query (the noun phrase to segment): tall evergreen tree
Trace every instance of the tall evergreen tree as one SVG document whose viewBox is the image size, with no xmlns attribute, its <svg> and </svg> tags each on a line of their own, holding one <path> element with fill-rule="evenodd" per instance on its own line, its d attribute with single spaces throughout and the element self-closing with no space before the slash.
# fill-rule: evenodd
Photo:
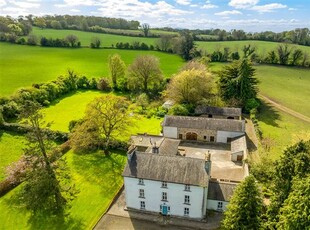
<svg viewBox="0 0 310 230">
<path fill-rule="evenodd" d="M 224 101 L 237 100 L 240 104 L 240 105 L 244 106 L 248 99 L 256 98 L 257 94 L 257 88 L 258 80 L 254 77 L 255 73 L 255 69 L 252 66 L 251 62 L 247 58 L 237 62 L 233 62 L 231 65 L 224 67 L 224 70 L 220 72 L 220 78 L 219 82 L 220 94 Z"/>
<path fill-rule="evenodd" d="M 259 229 L 261 225 L 261 219 L 260 217 L 262 209 L 263 204 L 261 194 L 256 184 L 254 176 L 249 176 L 240 184 L 239 184 L 234 193 L 224 214 L 224 218 L 222 224 L 223 229 L 236 230 L 234 229 L 246 230 L 250 229 L 252 230 Z"/>
</svg>

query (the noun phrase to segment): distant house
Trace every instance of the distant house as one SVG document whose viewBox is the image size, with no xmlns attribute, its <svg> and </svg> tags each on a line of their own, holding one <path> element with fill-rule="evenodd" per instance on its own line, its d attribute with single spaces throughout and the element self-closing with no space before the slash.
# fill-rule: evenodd
<svg viewBox="0 0 310 230">
<path fill-rule="evenodd" d="M 241 120 L 242 112 L 241 108 L 224 107 L 220 107 L 202 106 L 198 106 L 195 110 L 195 114 L 197 115 L 206 117 L 211 118 L 226 119 L 230 119 Z"/>
<path fill-rule="evenodd" d="M 182 139 L 189 140 L 195 140 L 211 142 L 218 142 L 225 143 L 230 142 L 233 138 L 242 136 L 245 132 L 245 120 L 229 120 L 200 117 L 178 116 L 165 116 L 164 120 L 162 124 L 163 128 L 163 134 L 165 137 Z"/>
<path fill-rule="evenodd" d="M 222 120 L 204 117 L 190 117 L 166 116 L 163 123 L 163 136 L 151 135 L 135 135 L 131 137 L 131 147 L 127 154 L 128 161 L 123 173 L 127 208 L 131 209 L 176 216 L 181 216 L 190 218 L 201 219 L 206 216 L 207 210 L 224 211 L 235 188 L 249 173 L 247 164 L 243 161 L 247 156 L 247 150 L 244 132 L 244 122 L 237 120 Z M 210 141 L 210 137 L 204 138 L 209 135 L 214 135 L 214 141 Z M 228 142 L 227 137 L 232 137 Z M 195 133 L 196 135 L 187 133 Z"/>
</svg>

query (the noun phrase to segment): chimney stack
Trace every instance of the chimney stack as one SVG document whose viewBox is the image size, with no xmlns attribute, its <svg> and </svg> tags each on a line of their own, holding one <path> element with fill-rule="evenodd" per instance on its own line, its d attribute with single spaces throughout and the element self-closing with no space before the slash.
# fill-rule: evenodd
<svg viewBox="0 0 310 230">
<path fill-rule="evenodd" d="M 205 168 L 209 176 L 210 176 L 211 170 L 211 155 L 209 149 L 208 151 L 205 155 Z"/>
</svg>

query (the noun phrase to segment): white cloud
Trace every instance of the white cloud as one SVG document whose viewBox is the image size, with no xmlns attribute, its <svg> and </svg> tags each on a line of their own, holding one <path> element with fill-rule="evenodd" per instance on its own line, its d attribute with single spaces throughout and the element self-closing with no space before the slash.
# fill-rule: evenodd
<svg viewBox="0 0 310 230">
<path fill-rule="evenodd" d="M 218 6 L 213 4 L 208 3 L 204 5 L 200 8 L 204 9 L 207 9 L 218 8 Z"/>
<path fill-rule="evenodd" d="M 198 7 L 200 5 L 195 4 L 191 4 L 190 7 Z"/>
<path fill-rule="evenodd" d="M 191 4 L 191 0 L 175 0 L 176 2 L 177 3 L 181 5 L 187 5 Z"/>
<path fill-rule="evenodd" d="M 296 11 L 298 9 L 294 8 L 288 8 L 289 11 Z"/>
<path fill-rule="evenodd" d="M 230 6 L 231 6 L 238 9 L 243 9 L 251 7 L 251 6 L 255 6 L 259 1 L 260 0 L 230 0 L 229 5 Z"/>
<path fill-rule="evenodd" d="M 81 11 L 82 10 L 76 9 L 70 9 L 71 12 L 76 12 L 77 13 Z"/>
<path fill-rule="evenodd" d="M 0 0 L 0 7 L 5 6 L 6 5 L 6 1 L 2 0 Z"/>
<path fill-rule="evenodd" d="M 287 7 L 287 5 L 285 5 L 277 3 L 270 3 L 272 4 L 261 5 L 257 5 L 252 7 L 251 10 L 253 10 L 257 11 L 261 13 L 268 12 L 272 12 L 276 9 L 282 9 Z"/>
<path fill-rule="evenodd" d="M 243 14 L 239 11 L 235 10 L 230 10 L 232 11 L 224 11 L 216 13 L 215 14 L 215 15 L 220 16 L 224 16 L 225 17 L 231 15 L 239 15 Z"/>
<path fill-rule="evenodd" d="M 11 1 L 9 2 L 21 8 L 38 8 L 40 7 L 40 3 L 36 2 L 26 1 Z"/>
</svg>

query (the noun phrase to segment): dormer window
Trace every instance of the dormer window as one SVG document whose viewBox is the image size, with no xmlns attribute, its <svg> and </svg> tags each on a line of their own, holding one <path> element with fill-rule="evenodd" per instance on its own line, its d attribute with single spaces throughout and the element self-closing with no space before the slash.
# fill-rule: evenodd
<svg viewBox="0 0 310 230">
<path fill-rule="evenodd" d="M 162 184 L 162 188 L 167 188 L 167 182 L 163 181 Z"/>
</svg>

